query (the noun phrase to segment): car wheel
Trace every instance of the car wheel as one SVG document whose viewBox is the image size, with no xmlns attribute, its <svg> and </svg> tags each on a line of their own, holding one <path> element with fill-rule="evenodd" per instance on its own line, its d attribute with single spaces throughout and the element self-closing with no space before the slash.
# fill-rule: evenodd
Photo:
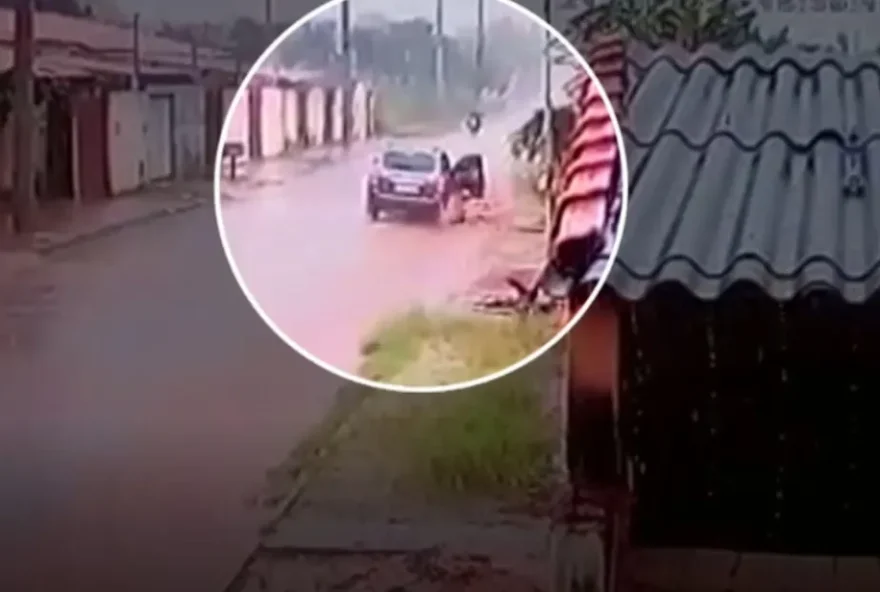
<svg viewBox="0 0 880 592">
<path fill-rule="evenodd" d="M 379 208 L 373 199 L 369 198 L 367 201 L 367 213 L 370 221 L 374 222 L 378 220 L 381 212 Z"/>
</svg>

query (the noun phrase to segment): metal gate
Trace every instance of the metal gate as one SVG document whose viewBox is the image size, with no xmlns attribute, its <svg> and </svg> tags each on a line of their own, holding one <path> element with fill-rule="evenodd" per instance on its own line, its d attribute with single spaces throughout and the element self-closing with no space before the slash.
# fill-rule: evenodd
<svg viewBox="0 0 880 592">
<path fill-rule="evenodd" d="M 146 177 L 148 181 L 167 179 L 173 175 L 174 150 L 173 125 L 173 100 L 172 95 L 152 95 L 148 97 L 145 135 L 146 145 Z"/>
</svg>

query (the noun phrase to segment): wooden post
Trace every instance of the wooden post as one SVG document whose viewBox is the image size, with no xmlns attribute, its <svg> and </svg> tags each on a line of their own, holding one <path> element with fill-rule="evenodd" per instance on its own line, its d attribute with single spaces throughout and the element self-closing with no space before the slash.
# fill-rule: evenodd
<svg viewBox="0 0 880 592">
<path fill-rule="evenodd" d="M 626 579 L 625 567 L 628 555 L 631 502 L 627 471 L 620 440 L 620 420 L 619 379 L 621 320 L 618 304 L 609 294 L 600 294 L 568 336 L 567 416 L 566 458 L 575 495 L 575 520 L 587 518 L 592 523 L 592 518 L 578 515 L 577 508 L 581 504 L 602 510 L 604 518 L 600 521 L 607 553 L 604 563 L 604 590 L 617 590 L 617 583 Z M 576 314 L 585 301 L 591 288 L 583 287 L 570 301 L 569 315 Z"/>
<path fill-rule="evenodd" d="M 33 72 L 34 58 L 34 7 L 33 0 L 17 0 L 15 11 L 13 116 L 15 141 L 15 164 L 13 202 L 15 227 L 18 232 L 28 232 L 34 229 L 36 214 L 34 183 L 34 156 L 33 152 L 35 123 L 34 106 L 34 89 L 35 77 Z"/>
</svg>

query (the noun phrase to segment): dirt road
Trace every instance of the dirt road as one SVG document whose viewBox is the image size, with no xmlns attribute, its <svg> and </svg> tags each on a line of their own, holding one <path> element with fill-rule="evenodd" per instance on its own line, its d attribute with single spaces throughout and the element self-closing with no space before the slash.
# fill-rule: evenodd
<svg viewBox="0 0 880 592">
<path fill-rule="evenodd" d="M 370 151 L 357 150 L 349 157 L 306 174 L 297 165 L 280 163 L 263 169 L 267 183 L 256 189 L 229 189 L 238 199 L 221 200 L 221 217 L 232 257 L 246 286 L 266 315 L 290 338 L 317 358 L 347 371 L 357 371 L 361 341 L 381 320 L 417 305 L 430 306 L 444 301 L 456 292 L 464 289 L 485 271 L 484 249 L 508 207 L 509 190 L 505 140 L 507 134 L 525 119 L 523 110 L 489 119 L 482 133 L 476 139 L 463 132 L 432 138 L 409 139 L 395 143 L 417 147 L 442 146 L 454 159 L 470 152 L 482 152 L 487 159 L 493 212 L 489 218 L 447 227 L 392 221 L 369 222 L 362 202 L 363 182 L 370 163 Z"/>
</svg>

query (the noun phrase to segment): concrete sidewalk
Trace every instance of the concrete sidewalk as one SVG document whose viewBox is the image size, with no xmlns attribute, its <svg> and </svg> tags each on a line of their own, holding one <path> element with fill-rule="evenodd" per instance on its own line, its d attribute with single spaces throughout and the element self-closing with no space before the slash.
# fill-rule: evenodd
<svg viewBox="0 0 880 592">
<path fill-rule="evenodd" d="M 203 180 L 193 182 L 158 184 L 136 193 L 91 203 L 79 204 L 65 203 L 45 205 L 41 209 L 36 231 L 25 236 L 0 235 L 0 287 L 9 282 L 16 276 L 39 265 L 41 261 L 41 255 L 76 244 L 108 235 L 134 225 L 144 223 L 166 216 L 188 211 L 211 202 L 211 183 Z"/>
<path fill-rule="evenodd" d="M 389 454 L 390 441 L 376 436 L 413 415 L 409 414 L 427 401 L 404 394 L 375 391 L 364 398 L 325 440 L 322 454 L 303 473 L 293 467 L 288 468 L 296 477 L 279 516 L 264 529 L 261 543 L 226 590 L 230 592 L 278 592 L 306 588 L 304 583 L 321 582 L 321 586 L 307 589 L 372 590 L 406 590 L 410 592 L 438 592 L 442 590 L 530 592 L 546 591 L 551 563 L 549 512 L 540 496 L 504 499 L 477 495 L 427 496 L 412 487 L 398 459 Z M 413 567 L 429 557 L 428 572 Z"/>
<path fill-rule="evenodd" d="M 33 252 L 46 253 L 78 243 L 100 237 L 123 229 L 129 226 L 190 210 L 210 202 L 212 189 L 210 181 L 200 180 L 191 182 L 160 184 L 130 195 L 122 196 L 96 203 L 51 206 L 45 209 L 39 230 L 29 238 L 28 245 Z"/>
</svg>

